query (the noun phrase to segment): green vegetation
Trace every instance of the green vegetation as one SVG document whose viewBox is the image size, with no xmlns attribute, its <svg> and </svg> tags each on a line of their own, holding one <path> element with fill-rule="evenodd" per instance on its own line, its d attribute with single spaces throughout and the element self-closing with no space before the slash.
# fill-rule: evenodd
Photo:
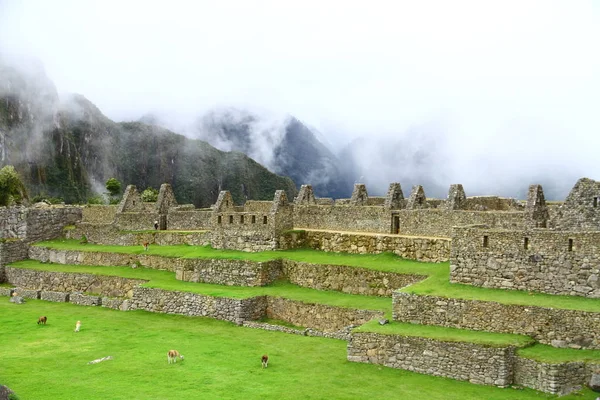
<svg viewBox="0 0 600 400">
<path fill-rule="evenodd" d="M 344 265 L 398 273 L 428 275 L 429 278 L 400 290 L 401 292 L 470 300 L 493 301 L 505 304 L 526 305 L 544 307 L 600 312 L 600 299 L 593 299 L 576 296 L 563 296 L 513 290 L 491 289 L 459 284 L 450 284 L 449 279 L 449 263 L 432 264 L 403 259 L 391 253 L 364 255 L 341 253 L 332 253 L 308 249 L 302 249 L 253 253 L 231 250 L 221 250 L 203 246 L 177 245 L 179 246 L 151 246 L 146 253 L 170 257 L 228 259 L 241 259 L 255 261 L 266 261 L 282 258 L 298 261 L 321 264 Z M 114 246 L 89 244 L 82 246 L 75 240 L 59 239 L 39 243 L 35 245 L 57 249 L 137 254 L 144 252 L 142 246 Z"/>
<path fill-rule="evenodd" d="M 448 264 L 445 264 L 446 268 L 443 272 L 438 270 L 425 280 L 399 290 L 402 292 L 417 294 L 469 300 L 491 301 L 506 304 L 537 306 L 541 307 L 600 312 L 600 299 L 594 299 L 577 296 L 569 296 L 545 294 L 536 292 L 519 291 L 515 290 L 492 289 L 461 284 L 453 284 L 449 282 L 449 271 Z"/>
<path fill-rule="evenodd" d="M 168 257 L 197 258 L 228 259 L 247 260 L 261 262 L 282 258 L 303 262 L 322 264 L 341 265 L 351 266 L 383 271 L 427 275 L 447 269 L 447 265 L 426 263 L 403 259 L 392 253 L 386 253 L 370 255 L 325 252 L 311 249 L 301 249 L 281 251 L 268 251 L 253 253 L 234 250 L 228 250 L 214 249 L 208 246 L 175 245 L 171 246 L 150 246 L 147 252 L 140 246 L 99 245 L 90 243 L 84 246 L 80 245 L 77 240 L 67 239 L 58 239 L 49 241 L 39 242 L 35 245 L 56 249 L 105 252 L 127 254 L 139 254 L 143 253 Z M 141 231 L 132 231 L 138 233 Z"/>
<path fill-rule="evenodd" d="M 559 363 L 573 361 L 578 361 L 600 363 L 600 350 L 587 350 L 564 348 L 556 348 L 551 346 L 540 344 L 536 344 L 536 345 L 526 348 L 518 350 L 518 355 L 522 357 L 548 363 Z"/>
<path fill-rule="evenodd" d="M 141 197 L 144 202 L 156 202 L 158 198 L 159 192 L 158 190 L 151 187 L 147 187 L 141 194 Z"/>
<path fill-rule="evenodd" d="M 96 195 L 88 197 L 87 202 L 88 204 L 93 205 L 104 205 L 106 202 L 104 198 L 100 195 Z"/>
<path fill-rule="evenodd" d="M 115 178 L 111 178 L 109 179 L 108 179 L 105 186 L 110 196 L 118 196 L 121 192 L 121 182 L 119 181 Z"/>
<path fill-rule="evenodd" d="M 19 203 L 23 200 L 28 198 L 27 191 L 20 176 L 12 165 L 5 165 L 0 171 L 0 206 L 8 206 L 15 203 Z"/>
<path fill-rule="evenodd" d="M 356 332 L 371 332 L 386 335 L 393 335 L 430 338 L 438 341 L 455 342 L 467 342 L 497 347 L 513 346 L 520 347 L 530 346 L 535 343 L 534 339 L 523 335 L 494 333 L 435 326 L 393 322 L 381 326 L 375 319 L 353 330 Z"/>
<path fill-rule="evenodd" d="M 332 291 L 321 291 L 297 286 L 287 282 L 278 282 L 269 286 L 259 287 L 251 287 L 229 286 L 213 284 L 187 282 L 176 280 L 174 272 L 142 268 L 89 266 L 81 265 L 70 265 L 43 263 L 31 260 L 27 260 L 9 264 L 13 267 L 49 271 L 77 273 L 88 273 L 107 276 L 116 276 L 135 279 L 149 280 L 142 286 L 167 290 L 197 293 L 216 297 L 245 298 L 263 295 L 285 298 L 310 303 L 316 303 L 349 308 L 379 310 L 384 311 L 387 315 L 391 315 L 391 298 L 355 295 Z"/>
<path fill-rule="evenodd" d="M 0 326 L 4 327 L 0 352 L 2 381 L 24 399 L 112 399 L 116 400 L 143 399 L 360 399 L 507 400 L 551 399 L 556 397 L 529 390 L 501 389 L 372 365 L 346 361 L 346 343 L 342 341 L 244 328 L 223 321 L 135 311 L 121 312 L 100 307 L 85 307 L 68 304 L 29 300 L 21 306 L 0 300 Z M 186 359 L 170 366 L 165 358 L 168 349 L 178 349 Z M 580 393 L 560 398 L 566 400 L 594 398 L 593 392 L 587 390 Z M 269 368 L 262 369 L 260 363 L 261 354 L 269 354 Z M 109 355 L 114 359 L 93 365 L 86 363 Z M 48 325 L 35 325 L 40 314 L 48 317 Z M 72 332 L 76 320 L 82 320 L 82 332 Z"/>
</svg>

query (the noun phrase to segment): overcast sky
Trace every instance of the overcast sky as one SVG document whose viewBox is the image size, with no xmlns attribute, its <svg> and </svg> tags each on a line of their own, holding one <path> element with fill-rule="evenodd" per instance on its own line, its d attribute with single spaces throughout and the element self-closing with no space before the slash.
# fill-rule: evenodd
<svg viewBox="0 0 600 400">
<path fill-rule="evenodd" d="M 531 168 L 569 168 L 595 179 L 600 179 L 598 154 L 600 139 L 600 1 L 560 1 L 481 1 L 368 1 L 329 0 L 275 1 L 212 0 L 208 1 L 90 0 L 0 0 L 0 46 L 6 51 L 31 54 L 41 59 L 60 92 L 81 92 L 114 120 L 136 119 L 151 110 L 184 117 L 223 105 L 245 106 L 294 115 L 323 132 L 333 144 L 344 144 L 356 136 L 388 137 L 434 121 L 445 125 L 444 134 L 450 138 L 448 151 L 458 157 L 450 167 L 455 182 L 487 171 L 476 164 L 485 159 L 508 171 Z"/>
</svg>

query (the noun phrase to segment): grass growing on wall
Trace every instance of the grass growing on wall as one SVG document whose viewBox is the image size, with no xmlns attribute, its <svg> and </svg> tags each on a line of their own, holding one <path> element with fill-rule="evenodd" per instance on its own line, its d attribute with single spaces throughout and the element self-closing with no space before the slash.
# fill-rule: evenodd
<svg viewBox="0 0 600 400">
<path fill-rule="evenodd" d="M 315 303 L 349 308 L 379 310 L 384 311 L 387 315 L 391 315 L 391 299 L 379 297 L 348 294 L 335 291 L 323 291 L 301 287 L 287 282 L 277 282 L 268 286 L 256 287 L 229 286 L 213 284 L 188 282 L 177 280 L 173 272 L 143 268 L 86 266 L 87 265 L 68 265 L 43 263 L 31 260 L 27 260 L 9 264 L 13 267 L 55 272 L 88 273 L 99 275 L 148 280 L 148 282 L 142 286 L 160 289 L 195 293 L 218 297 L 225 297 L 242 299 L 262 295 L 266 295 L 300 301 L 307 303 Z"/>
<path fill-rule="evenodd" d="M 244 328 L 223 321 L 135 311 L 121 312 L 100 307 L 87 307 L 33 300 L 21 305 L 10 304 L 5 297 L 0 299 L 0 318 L 3 329 L 0 351 L 0 378 L 22 399 L 51 400 L 72 399 L 124 399 L 387 399 L 470 400 L 526 400 L 556 398 L 531 390 L 501 389 L 372 365 L 346 361 L 346 345 L 344 341 Z M 169 365 L 165 354 L 171 349 L 176 349 L 185 355 L 185 360 Z M 562 398 L 566 400 L 596 398 L 590 390 Z M 262 354 L 269 354 L 269 367 L 262 370 L 260 360 Z M 86 363 L 110 355 L 114 359 L 92 365 Z M 40 314 L 48 317 L 47 326 L 35 324 Z M 82 320 L 81 332 L 73 332 L 76 320 Z"/>
<path fill-rule="evenodd" d="M 310 263 L 340 265 L 353 266 L 382 271 L 428 275 L 435 272 L 442 272 L 446 268 L 441 264 L 427 263 L 403 259 L 393 253 L 367 254 L 332 253 L 309 249 L 302 249 L 279 251 L 266 251 L 253 253 L 234 250 L 227 250 L 215 249 L 208 246 L 175 245 L 169 246 L 150 245 L 148 251 L 144 251 L 143 246 L 124 246 L 114 245 L 80 244 L 78 240 L 70 239 L 57 239 L 37 243 L 36 246 L 46 247 L 54 249 L 129 254 L 141 254 L 158 255 L 166 257 L 199 258 L 249 260 L 251 261 L 262 262 L 281 258 Z"/>
<path fill-rule="evenodd" d="M 504 347 L 509 346 L 524 347 L 534 344 L 534 339 L 524 335 L 484 332 L 435 326 L 403 323 L 393 321 L 384 325 L 380 325 L 377 320 L 373 320 L 353 330 L 356 332 L 369 332 L 387 335 L 393 335 L 428 338 L 440 341 L 453 342 L 466 342 L 496 347 Z"/>
<path fill-rule="evenodd" d="M 557 348 L 547 345 L 541 344 L 537 344 L 534 346 L 518 350 L 518 355 L 524 358 L 532 359 L 537 361 L 549 363 L 556 363 L 580 361 L 600 364 L 600 350 L 586 350 L 566 348 Z"/>
<path fill-rule="evenodd" d="M 234 259 L 257 261 L 266 261 L 282 258 L 298 261 L 321 264 L 344 265 L 398 273 L 429 275 L 427 279 L 402 289 L 401 292 L 470 300 L 492 301 L 505 304 L 523 305 L 600 312 L 600 299 L 594 299 L 577 296 L 565 296 L 513 290 L 492 289 L 460 284 L 450 284 L 449 279 L 449 263 L 426 263 L 403 259 L 392 253 L 371 254 L 367 255 L 342 253 L 333 253 L 307 249 L 250 253 L 233 250 L 220 250 L 205 246 L 178 245 L 174 246 L 150 246 L 148 251 L 144 252 L 142 246 L 118 246 L 86 244 L 81 244 L 76 240 L 61 239 L 37 243 L 37 245 L 54 249 L 107 252 L 134 254 L 153 254 L 168 257 Z"/>
<path fill-rule="evenodd" d="M 586 298 L 578 296 L 571 296 L 555 295 L 523 291 L 486 288 L 462 284 L 453 284 L 449 282 L 449 268 L 447 263 L 445 271 L 437 271 L 428 278 L 422 281 L 401 289 L 401 292 L 450 298 L 469 300 L 491 301 L 505 304 L 534 306 L 587 311 L 600 312 L 600 299 Z"/>
</svg>

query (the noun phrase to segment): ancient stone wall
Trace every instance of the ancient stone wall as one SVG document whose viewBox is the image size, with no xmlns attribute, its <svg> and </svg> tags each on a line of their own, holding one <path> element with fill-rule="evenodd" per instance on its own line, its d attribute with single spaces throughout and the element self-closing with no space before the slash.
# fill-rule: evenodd
<svg viewBox="0 0 600 400">
<path fill-rule="evenodd" d="M 178 245 L 183 244 L 199 246 L 204 246 L 210 244 L 210 232 L 206 231 L 188 232 L 167 231 L 161 230 L 149 232 L 142 232 L 136 233 L 124 231 L 111 224 L 98 224 L 80 223 L 73 229 L 65 230 L 65 237 L 69 239 L 75 239 L 79 240 L 84 234 L 90 243 L 109 245 L 120 245 L 124 246 L 139 245 L 147 241 L 150 245 Z"/>
<path fill-rule="evenodd" d="M 391 233 L 391 216 L 390 211 L 381 206 L 364 206 L 342 205 L 325 206 L 317 205 L 295 205 L 293 213 L 293 224 L 296 229 L 318 229 L 344 231 Z"/>
<path fill-rule="evenodd" d="M 280 248 L 285 249 L 306 247 L 331 252 L 344 252 L 358 254 L 370 254 L 386 252 L 392 252 L 403 258 L 427 262 L 443 262 L 449 260 L 451 243 L 450 239 L 430 237 L 415 237 L 386 234 L 362 234 L 343 232 L 332 232 L 307 229 L 302 232 L 290 232 L 280 238 Z"/>
<path fill-rule="evenodd" d="M 130 297 L 133 293 L 133 289 L 140 284 L 147 281 L 111 276 L 104 276 L 82 273 L 70 273 L 43 271 L 9 267 L 6 267 L 6 277 L 8 282 L 14 286 L 30 290 L 52 291 L 68 293 L 73 292 L 95 293 L 113 297 Z"/>
<path fill-rule="evenodd" d="M 113 223 L 116 217 L 117 207 L 114 205 L 87 205 L 82 207 L 82 218 L 81 222 L 85 223 L 100 224 L 104 224 Z"/>
<path fill-rule="evenodd" d="M 517 357 L 515 361 L 515 384 L 552 394 L 562 396 L 581 389 L 589 383 L 593 370 L 600 370 L 600 365 L 596 364 L 581 362 L 547 363 L 521 357 Z"/>
<path fill-rule="evenodd" d="M 124 212 L 120 213 L 117 213 L 115 219 L 115 223 L 118 228 L 122 230 L 150 230 L 154 229 L 154 222 L 160 220 L 159 214 L 154 212 Z"/>
<path fill-rule="evenodd" d="M 256 262 L 244 260 L 224 259 L 186 259 L 176 271 L 176 278 L 183 281 L 211 283 L 234 286 L 262 286 L 267 285 L 278 279 L 282 278 L 282 270 L 281 261 L 277 260 L 265 262 Z"/>
<path fill-rule="evenodd" d="M 527 335 L 542 343 L 551 345 L 555 347 L 565 347 L 595 349 L 600 349 L 600 313 L 576 310 L 571 310 L 519 305 L 509 305 L 486 301 L 455 299 L 436 296 L 425 296 L 406 293 L 396 291 L 393 295 L 393 318 L 397 321 L 493 332 L 522 334 Z"/>
<path fill-rule="evenodd" d="M 267 297 L 268 304 L 266 311 L 266 317 L 288 322 L 297 326 L 314 328 L 326 332 L 335 332 L 349 326 L 359 326 L 375 318 L 383 318 L 385 314 L 381 311 L 367 310 L 361 310 L 331 306 L 320 304 L 311 304 L 283 298 L 273 297 Z"/>
<path fill-rule="evenodd" d="M 201 230 L 210 229 L 211 210 L 178 211 L 170 210 L 167 216 L 167 229 L 172 230 Z"/>
<path fill-rule="evenodd" d="M 600 298 L 600 232 L 568 232 L 543 229 L 534 229 L 525 231 L 484 229 L 473 227 L 458 227 L 453 230 L 451 258 L 451 282 L 463 283 L 486 287 L 535 291 L 552 294 L 571 295 Z"/>
<path fill-rule="evenodd" d="M 28 256 L 28 245 L 24 240 L 14 239 L 13 240 L 9 239 L 0 243 L 0 283 L 6 282 L 5 269 L 6 265 L 12 262 L 26 259 Z"/>
<path fill-rule="evenodd" d="M 464 210 L 485 211 L 523 211 L 524 206 L 512 198 L 506 198 L 495 196 L 474 196 L 470 197 L 467 197 L 464 206 Z"/>
<path fill-rule="evenodd" d="M 18 207 L 0 208 L 0 238 L 14 238 L 23 239 L 29 242 L 51 239 L 62 235 L 62 228 L 66 225 L 74 224 L 81 220 L 81 208 L 76 206 L 50 206 L 41 208 L 30 208 Z"/>
<path fill-rule="evenodd" d="M 264 310 L 265 302 L 264 298 L 233 299 L 229 298 L 215 297 L 193 293 L 181 292 L 150 288 L 139 287 L 134 290 L 133 297 L 129 300 L 128 309 L 131 310 L 139 309 L 154 312 L 192 316 L 203 316 L 233 322 L 237 324 L 241 324 L 249 317 L 256 317 L 264 314 Z"/>
<path fill-rule="evenodd" d="M 492 228 L 523 229 L 524 225 L 523 212 L 482 211 L 448 210 L 441 208 L 439 209 L 413 210 L 400 210 L 394 213 L 394 217 L 398 218 L 398 233 L 404 235 L 443 237 L 449 238 L 452 234 L 452 227 L 479 224 L 485 224 Z"/>
<path fill-rule="evenodd" d="M 386 335 L 374 333 L 352 332 L 348 347 L 348 360 L 352 361 L 384 365 L 388 367 L 402 369 L 430 375 L 447 377 L 476 384 L 482 384 L 506 387 L 513 383 L 513 361 L 515 351 L 514 347 L 494 347 L 477 344 L 461 342 L 446 342 L 425 338 L 394 335 Z"/>
<path fill-rule="evenodd" d="M 555 229 L 575 231 L 600 231 L 600 182 L 585 178 L 581 178 L 577 182 L 561 206 L 557 210 L 556 218 L 550 221 L 550 226 Z"/>
<path fill-rule="evenodd" d="M 391 297 L 393 291 L 426 278 L 426 276 L 379 271 L 363 268 L 333 265 L 314 264 L 282 259 L 283 269 L 283 274 L 290 282 L 300 286 L 321 290 L 334 290 L 354 294 L 374 296 L 386 296 Z"/>
</svg>

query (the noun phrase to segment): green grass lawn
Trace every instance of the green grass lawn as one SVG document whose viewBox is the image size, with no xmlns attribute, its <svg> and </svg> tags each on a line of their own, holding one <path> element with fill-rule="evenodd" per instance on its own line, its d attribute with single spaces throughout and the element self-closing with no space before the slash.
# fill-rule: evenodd
<svg viewBox="0 0 600 400">
<path fill-rule="evenodd" d="M 317 303 L 349 308 L 379 310 L 384 311 L 386 315 L 391 316 L 392 303 L 390 298 L 356 295 L 333 291 L 324 291 L 301 287 L 287 282 L 280 281 L 268 286 L 258 287 L 251 287 L 229 286 L 213 284 L 186 282 L 177 280 L 173 272 L 143 268 L 86 266 L 87 265 L 69 265 L 45 263 L 32 260 L 27 260 L 9 264 L 13 267 L 62 272 L 83 273 L 149 280 L 143 286 L 148 287 L 196 293 L 218 297 L 245 298 L 263 295 L 282 297 L 307 303 Z"/>
<path fill-rule="evenodd" d="M 413 373 L 379 366 L 346 361 L 346 345 L 344 341 L 243 328 L 226 322 L 203 318 L 194 318 L 138 311 L 122 312 L 99 307 L 87 307 L 29 299 L 23 306 L 9 303 L 7 297 L 0 297 L 0 325 L 3 331 L 0 346 L 0 383 L 8 385 L 24 400 L 97 399 L 406 399 L 456 400 L 549 399 L 556 397 L 529 390 L 502 389 Z M 185 360 L 171 365 L 167 364 L 166 354 L 169 349 L 176 349 L 185 355 Z M 595 395 L 587 390 L 579 394 L 560 399 L 595 399 Z M 261 369 L 260 356 L 266 353 L 270 356 L 269 368 Z M 109 355 L 115 359 L 92 365 L 86 363 Z M 47 326 L 35 324 L 40 314 L 49 317 Z M 82 332 L 73 332 L 76 320 L 82 320 Z"/>
<path fill-rule="evenodd" d="M 266 261 L 278 258 L 284 258 L 299 261 L 322 264 L 344 265 L 400 273 L 428 275 L 429 278 L 400 290 L 409 293 L 473 300 L 492 301 L 504 304 L 524 305 L 600 312 L 600 299 L 590 299 L 577 296 L 563 296 L 512 290 L 492 289 L 460 284 L 450 284 L 449 279 L 449 263 L 434 264 L 402 259 L 394 254 L 386 253 L 371 255 L 364 255 L 341 253 L 333 253 L 307 249 L 250 253 L 232 250 L 219 250 L 204 246 L 177 245 L 179 246 L 150 246 L 148 253 L 168 257 L 242 259 L 256 261 Z M 35 245 L 57 249 L 87 251 L 95 251 L 134 254 L 144 253 L 142 246 L 116 246 L 87 244 L 83 245 L 76 240 L 58 239 L 39 243 Z"/>
<path fill-rule="evenodd" d="M 524 347 L 532 345 L 535 341 L 530 337 L 522 335 L 484 332 L 426 325 L 422 325 L 396 322 L 392 321 L 385 325 L 380 325 L 377 320 L 373 320 L 353 330 L 356 332 L 371 332 L 386 335 L 394 335 L 414 337 L 423 337 L 441 341 L 452 342 L 466 342 L 473 343 L 495 347 L 504 347 L 509 346 Z"/>
</svg>

